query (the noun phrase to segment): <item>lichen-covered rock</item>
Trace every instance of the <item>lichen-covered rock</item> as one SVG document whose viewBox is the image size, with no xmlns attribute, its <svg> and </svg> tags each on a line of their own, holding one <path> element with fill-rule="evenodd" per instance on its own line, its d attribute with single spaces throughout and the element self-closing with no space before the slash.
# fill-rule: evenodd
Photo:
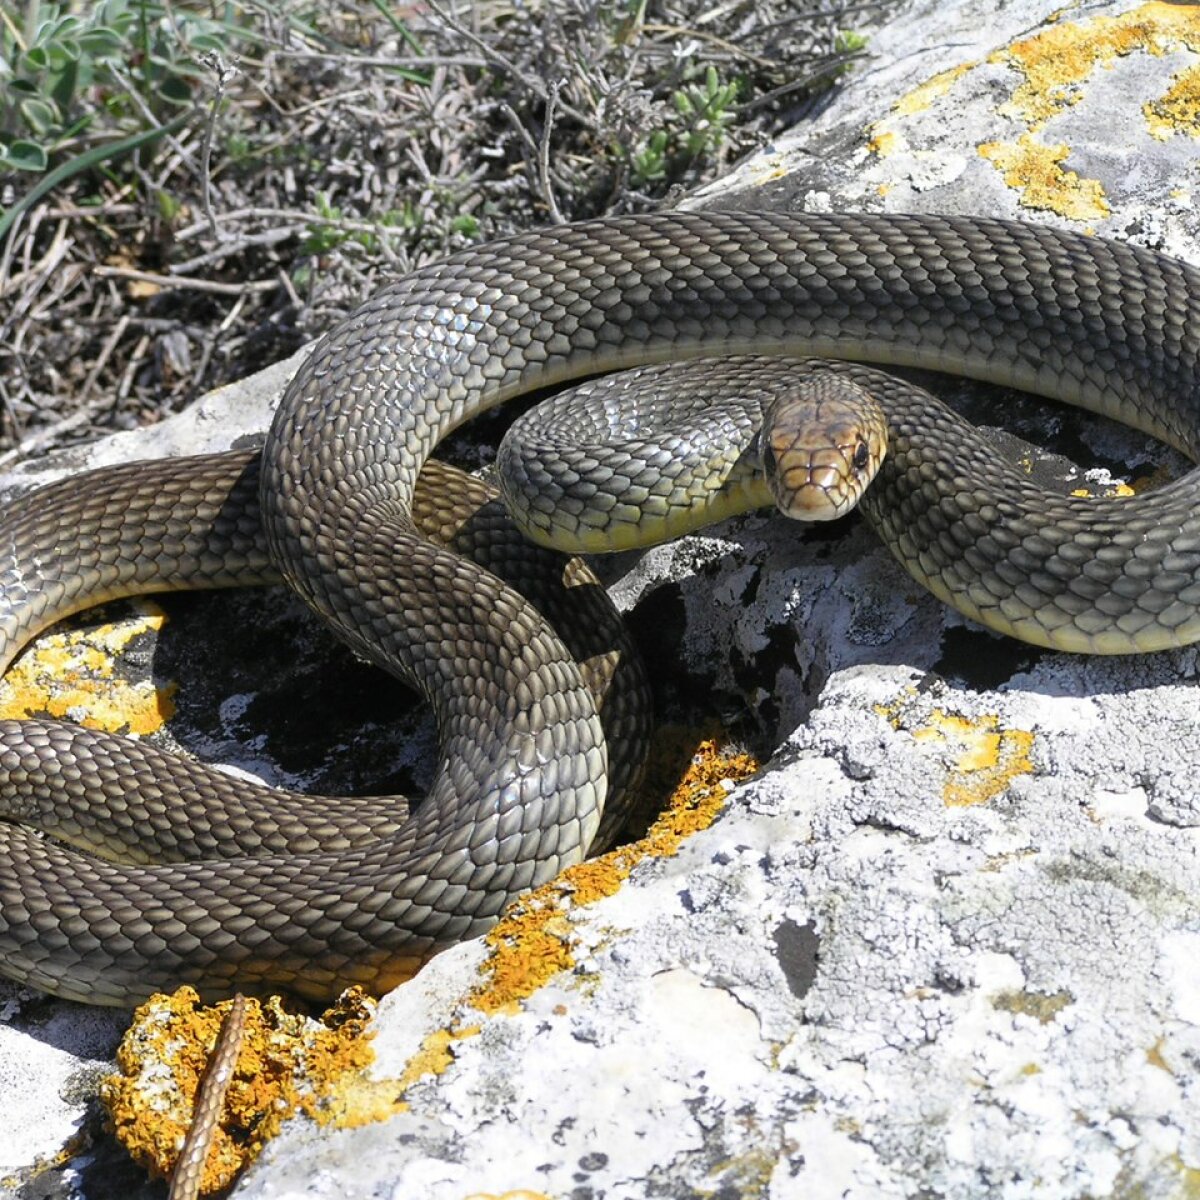
<svg viewBox="0 0 1200 1200">
<path fill-rule="evenodd" d="M 464 976 L 442 1027 L 478 1030 L 455 1042 L 452 1061 L 409 1092 L 410 1110 L 384 1126 L 316 1138 L 299 1126 L 273 1145 L 238 1193 L 255 1199 L 353 1191 L 427 1195 L 668 1196 L 1188 1196 L 1200 1181 L 1200 990 L 1200 736 L 1196 650 L 1103 661 L 1046 653 L 978 631 L 923 593 L 858 524 L 799 537 L 780 520 L 758 518 L 649 553 L 615 588 L 627 604 L 685 632 L 680 652 L 727 712 L 741 706 L 776 752 L 763 775 L 732 793 L 725 815 L 673 859 L 642 864 L 616 895 L 567 914 L 575 941 L 593 950 L 511 1012 L 480 1015 L 469 1004 L 471 966 L 449 956 L 426 973 Z M 972 3 L 917 5 L 871 40 L 875 59 L 814 119 L 707 191 L 703 202 L 748 207 L 942 211 L 1022 217 L 1132 239 L 1200 262 L 1200 9 L 1193 5 L 1092 5 L 1079 10 L 1019 0 L 996 11 Z M 1085 420 L 1067 438 L 1109 464 L 1147 461 L 1146 444 Z M 383 1004 L 382 1028 L 411 1009 L 399 994 Z M 1021 427 L 1062 423 L 1037 408 Z"/>
<path fill-rule="evenodd" d="M 1033 0 L 995 5 L 919 0 L 871 37 L 872 64 L 855 77 L 810 124 L 803 124 L 705 190 L 701 199 L 744 207 L 777 207 L 800 203 L 805 209 L 919 211 L 1025 217 L 1123 237 L 1187 257 L 1200 235 L 1200 69 L 1200 16 L 1194 3 L 1095 3 L 1060 6 Z"/>
<path fill-rule="evenodd" d="M 760 775 L 728 793 L 724 811 L 671 855 L 648 855 L 619 872 L 607 865 L 529 900 L 493 938 L 449 951 L 380 1005 L 371 1091 L 392 1080 L 397 1110 L 386 1122 L 334 1130 L 295 1120 L 270 1144 L 235 1193 L 254 1198 L 347 1195 L 618 1198 L 648 1196 L 1193 1196 L 1200 1178 L 1200 714 L 1196 649 L 1120 659 L 1072 658 L 993 637 L 954 615 L 912 582 L 857 520 L 801 535 L 779 518 L 753 517 L 609 568 L 658 676 L 738 724 L 772 758 Z M 992 5 L 919 2 L 872 37 L 872 57 L 813 120 L 746 163 L 699 202 L 751 208 L 918 210 L 1024 217 L 1146 244 L 1200 262 L 1200 6 L 1160 3 L 1060 6 L 1047 0 Z M 1025 432 L 1066 429 L 1064 445 L 1142 479 L 1164 458 L 1144 440 L 979 389 L 954 388 L 985 421 L 999 399 Z M 258 693 L 241 677 L 199 734 L 172 735 L 207 752 L 245 740 Z M 336 771 L 250 732 L 258 773 L 302 784 Z M 1034 465 L 1047 478 L 1087 484 L 1050 456 Z M 171 696 L 187 729 L 189 679 Z"/>
</svg>

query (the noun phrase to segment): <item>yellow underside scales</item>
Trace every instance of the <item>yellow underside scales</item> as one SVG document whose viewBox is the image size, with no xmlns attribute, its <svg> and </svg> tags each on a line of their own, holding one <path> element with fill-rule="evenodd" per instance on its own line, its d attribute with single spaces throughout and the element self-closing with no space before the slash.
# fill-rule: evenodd
<svg viewBox="0 0 1200 1200">
<path fill-rule="evenodd" d="M 699 482 L 684 496 L 673 496 L 669 502 L 655 496 L 643 505 L 630 508 L 627 516 L 599 528 L 581 524 L 569 532 L 556 530 L 552 540 L 536 527 L 521 525 L 532 541 L 568 553 L 598 554 L 645 548 L 691 534 L 717 522 L 762 508 L 774 508 L 774 499 L 765 477 L 744 475 L 737 483 L 711 490 Z"/>
</svg>

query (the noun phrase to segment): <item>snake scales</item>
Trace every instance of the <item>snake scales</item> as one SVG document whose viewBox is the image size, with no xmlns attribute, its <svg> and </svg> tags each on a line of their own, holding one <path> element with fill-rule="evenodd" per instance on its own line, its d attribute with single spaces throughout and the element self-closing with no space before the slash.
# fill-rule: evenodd
<svg viewBox="0 0 1200 1200">
<path fill-rule="evenodd" d="M 82 569 L 53 544 L 64 528 L 101 526 L 103 479 L 24 498 L 4 517 L 2 555 L 4 658 L 54 616 L 84 604 L 102 575 L 110 594 L 164 585 L 133 564 L 146 553 L 173 560 L 194 582 L 224 582 L 226 552 L 263 578 L 279 572 L 345 641 L 374 662 L 411 678 L 435 706 L 443 763 L 427 800 L 408 818 L 367 802 L 343 819 L 321 805 L 325 826 L 307 842 L 286 812 L 258 844 L 254 802 L 231 796 L 231 819 L 210 816 L 203 778 L 114 739 L 38 722 L 4 723 L 0 743 L 10 823 L 0 826 L 0 970 L 42 988 L 92 1002 L 123 1003 L 188 981 L 208 995 L 276 987 L 322 998 L 353 981 L 382 990 L 446 944 L 487 927 L 509 898 L 586 853 L 604 810 L 607 766 L 604 734 L 575 659 L 519 595 L 477 565 L 435 545 L 412 519 L 414 487 L 437 442 L 470 416 L 526 392 L 585 374 L 712 353 L 815 354 L 953 371 L 1081 404 L 1155 435 L 1195 457 L 1200 445 L 1200 271 L 1147 250 L 1010 222 L 923 216 L 670 214 L 586 223 L 499 240 L 418 271 L 382 291 L 322 341 L 286 391 L 258 465 L 246 457 L 151 467 L 150 533 L 136 542 L 119 512 L 110 535 L 76 537 L 93 559 Z M 1095 519 L 1070 501 L 1033 511 L 971 472 L 992 470 L 986 455 L 947 462 L 936 431 L 917 418 L 902 432 L 877 505 L 884 537 L 918 579 L 970 615 L 1039 644 L 1103 652 L 1157 649 L 1200 639 L 1200 528 L 1193 477 Z M 159 852 L 203 861 L 113 864 L 21 825 L 56 822 L 86 843 L 90 801 L 142 795 L 147 827 L 104 832 L 136 855 L 142 835 L 188 843 Z M 190 542 L 170 524 L 171 495 L 181 495 L 210 522 L 237 513 L 219 542 Z M 131 507 L 119 487 L 109 507 Z"/>
</svg>

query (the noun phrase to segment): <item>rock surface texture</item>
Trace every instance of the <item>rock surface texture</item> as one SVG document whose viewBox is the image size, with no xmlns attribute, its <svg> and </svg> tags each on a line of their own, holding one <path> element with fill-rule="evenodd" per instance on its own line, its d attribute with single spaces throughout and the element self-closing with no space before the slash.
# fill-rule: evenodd
<svg viewBox="0 0 1200 1200">
<path fill-rule="evenodd" d="M 746 713 L 758 740 L 774 751 L 767 770 L 729 793 L 722 815 L 672 857 L 646 858 L 610 896 L 554 913 L 573 966 L 507 1006 L 477 1002 L 493 949 L 473 942 L 446 953 L 380 1006 L 375 1072 L 395 1116 L 339 1130 L 293 1121 L 236 1188 L 237 1197 L 545 1197 L 604 1200 L 644 1197 L 1193 1197 L 1200 1188 L 1200 701 L 1195 647 L 1136 658 L 1084 659 L 1035 650 L 973 628 L 914 585 L 858 520 L 802 535 L 780 518 L 754 517 L 654 551 L 616 574 L 615 594 L 663 639 L 685 630 L 669 651 L 720 711 Z M 1200 264 L 1200 4 L 997 4 L 920 2 L 871 38 L 872 58 L 807 126 L 756 156 L 698 203 L 749 208 L 951 212 L 1018 217 L 1142 243 Z M 1146 477 L 1166 457 L 1144 440 L 977 388 L 970 403 L 986 419 L 1057 431 L 1083 456 Z M 105 1036 L 71 1032 L 73 1008 L 55 1005 L 0 1031 L 0 1064 L 28 1063 L 3 1085 L 31 1108 L 62 1085 L 34 1054 L 64 1044 L 86 1059 L 106 1054 Z M 237 389 L 167 426 L 194 432 L 171 448 L 205 448 L 264 427 L 273 379 L 260 407 L 226 418 Z M 59 1148 L 77 1109 L 62 1104 L 42 1141 L 11 1127 L 0 1139 L 0 1174 Z M 190 747 L 219 751 L 257 698 L 225 699 L 220 720 Z M 260 774 L 313 784 L 309 764 L 280 765 L 264 753 Z M 148 443 L 113 439 L 104 461 L 148 453 Z M 60 1076 L 96 1069 L 64 1056 Z"/>
</svg>

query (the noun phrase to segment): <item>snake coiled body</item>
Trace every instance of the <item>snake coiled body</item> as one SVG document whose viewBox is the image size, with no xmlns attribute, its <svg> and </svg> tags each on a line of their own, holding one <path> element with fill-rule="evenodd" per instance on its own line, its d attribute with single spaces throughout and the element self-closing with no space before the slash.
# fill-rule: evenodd
<svg viewBox="0 0 1200 1200">
<path fill-rule="evenodd" d="M 543 620 L 489 572 L 433 544 L 411 519 L 415 482 L 438 441 L 467 418 L 516 396 L 586 374 L 713 353 L 816 354 L 951 371 L 1082 404 L 1159 437 L 1194 457 L 1200 441 L 1200 273 L 1147 250 L 1026 225 L 964 217 L 666 214 L 586 223 L 500 240 L 416 272 L 381 292 L 321 342 L 285 393 L 262 455 L 260 501 L 271 565 L 363 656 L 412 678 L 431 700 L 440 726 L 442 769 L 426 802 L 405 822 L 326 853 L 272 854 L 129 867 L 98 863 L 12 825 L 0 846 L 0 960 L 6 973 L 68 996 L 119 1003 L 188 981 L 207 993 L 287 987 L 320 997 L 351 981 L 386 988 L 443 945 L 484 928 L 512 896 L 584 854 L 599 824 L 607 790 L 605 739 L 578 667 Z M 1071 649 L 1155 649 L 1200 638 L 1200 538 L 1192 511 L 1195 482 L 1175 486 L 1170 529 L 1157 518 L 1082 530 L 1071 511 L 1036 517 L 977 501 L 969 464 L 941 463 L 936 446 L 915 455 L 891 497 L 903 559 L 940 595 L 1022 637 Z M 18 548 L 6 576 L 34 608 L 46 559 Z M 52 735 L 18 722 L 0 740 L 0 767 Z M 39 622 L 12 619 L 18 639 Z"/>
</svg>

